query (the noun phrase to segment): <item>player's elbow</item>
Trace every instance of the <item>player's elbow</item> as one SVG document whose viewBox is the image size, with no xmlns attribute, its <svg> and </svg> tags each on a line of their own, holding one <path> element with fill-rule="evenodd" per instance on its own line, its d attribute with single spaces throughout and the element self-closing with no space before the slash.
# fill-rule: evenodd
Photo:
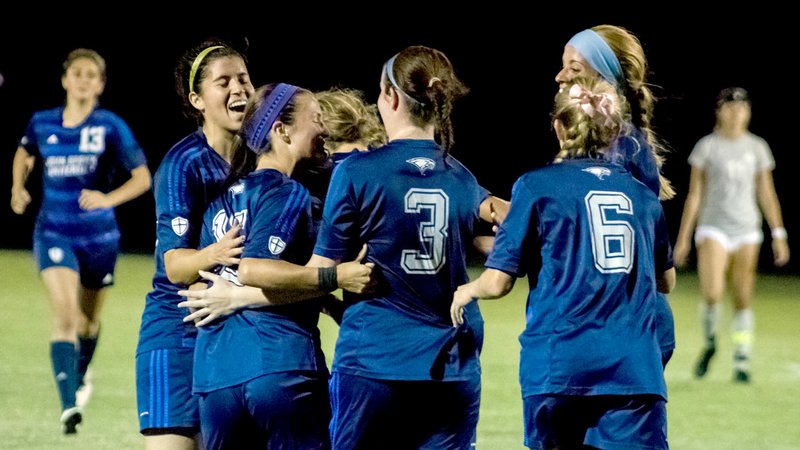
<svg viewBox="0 0 800 450">
<path fill-rule="evenodd" d="M 662 273 L 658 278 L 657 283 L 657 288 L 658 292 L 667 294 L 671 292 L 674 288 L 676 284 L 676 272 L 674 267 Z"/>
<path fill-rule="evenodd" d="M 485 273 L 485 277 L 481 284 L 487 298 L 497 298 L 502 297 L 509 293 L 513 288 L 515 282 L 515 278 L 504 272 L 494 269 L 488 269 Z"/>
<path fill-rule="evenodd" d="M 253 265 L 248 263 L 246 259 L 243 259 L 240 263 L 237 270 L 237 277 L 239 282 L 245 285 L 252 286 L 259 286 L 255 281 L 255 272 Z"/>
</svg>

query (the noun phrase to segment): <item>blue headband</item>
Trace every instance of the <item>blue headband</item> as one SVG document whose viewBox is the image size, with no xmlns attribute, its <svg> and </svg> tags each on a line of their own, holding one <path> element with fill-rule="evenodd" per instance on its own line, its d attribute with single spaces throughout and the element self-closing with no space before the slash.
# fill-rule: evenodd
<svg viewBox="0 0 800 450">
<path fill-rule="evenodd" d="M 393 65 L 397 56 L 400 54 L 398 53 L 389 59 L 386 64 L 386 68 L 387 76 L 390 82 L 394 88 L 408 99 L 412 101 L 418 103 L 422 103 L 415 99 L 401 89 L 395 79 L 393 72 Z"/>
<path fill-rule="evenodd" d="M 285 107 L 299 88 L 293 85 L 283 83 L 279 83 L 257 110 L 253 114 L 252 119 L 243 128 L 242 133 L 245 140 L 250 149 L 257 154 L 261 154 L 269 146 L 269 133 L 272 126 L 278 118 Z"/>
<path fill-rule="evenodd" d="M 620 63 L 616 55 L 606 41 L 598 34 L 590 29 L 586 29 L 573 36 L 567 44 L 575 48 L 600 75 L 603 79 L 616 86 L 623 84 L 624 80 Z"/>
</svg>

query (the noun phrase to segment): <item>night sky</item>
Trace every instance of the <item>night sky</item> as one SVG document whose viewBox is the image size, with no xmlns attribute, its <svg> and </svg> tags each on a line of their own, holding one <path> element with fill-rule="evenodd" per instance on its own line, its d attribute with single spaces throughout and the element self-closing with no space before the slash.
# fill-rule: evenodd
<svg viewBox="0 0 800 450">
<path fill-rule="evenodd" d="M 456 106 L 454 155 L 472 170 L 481 183 L 500 197 L 509 198 L 511 186 L 519 175 L 553 157 L 558 145 L 550 126 L 549 113 L 557 87 L 553 79 L 560 67 L 563 44 L 578 31 L 602 23 L 624 26 L 640 37 L 649 60 L 653 87 L 660 100 L 656 107 L 655 129 L 671 148 L 664 171 L 678 190 L 678 196 L 664 205 L 674 241 L 690 176 L 687 158 L 697 140 L 712 131 L 714 99 L 721 88 L 737 84 L 749 90 L 753 105 L 752 132 L 768 140 L 777 163 L 774 175 L 791 244 L 800 231 L 799 217 L 793 198 L 797 189 L 792 180 L 796 157 L 799 93 L 797 78 L 792 76 L 797 25 L 777 12 L 728 11 L 700 17 L 689 11 L 640 11 L 618 5 L 621 13 L 613 14 L 581 5 L 559 14 L 527 14 L 511 9 L 480 10 L 455 12 L 421 3 L 414 12 L 368 11 L 369 20 L 356 20 L 355 12 L 342 9 L 327 11 L 250 11 L 227 4 L 213 10 L 189 11 L 181 18 L 168 18 L 154 12 L 125 12 L 125 24 L 116 23 L 120 15 L 97 22 L 74 10 L 50 13 L 51 18 L 18 23 L 25 33 L 11 33 L 6 25 L 0 32 L 0 73 L 5 81 L 0 88 L 0 183 L 5 194 L 0 199 L 0 248 L 30 248 L 35 206 L 23 216 L 15 216 L 8 207 L 13 155 L 18 141 L 33 112 L 62 104 L 65 95 L 60 84 L 61 64 L 69 51 L 80 46 L 96 49 L 108 63 L 108 82 L 100 103 L 126 120 L 145 151 L 153 174 L 167 149 L 195 128 L 192 122 L 182 117 L 172 75 L 177 56 L 206 37 L 217 36 L 240 42 L 247 38 L 250 72 L 255 85 L 281 81 L 316 90 L 342 85 L 363 90 L 369 100 L 375 101 L 381 66 L 392 55 L 408 45 L 428 45 L 444 51 L 473 92 Z M 151 192 L 117 209 L 126 252 L 152 252 L 155 236 L 154 206 Z M 800 265 L 800 248 L 795 248 L 794 262 L 780 272 L 795 273 Z M 32 178 L 27 186 L 38 202 L 39 178 Z M 762 270 L 769 270 L 769 244 L 762 251 Z"/>
</svg>

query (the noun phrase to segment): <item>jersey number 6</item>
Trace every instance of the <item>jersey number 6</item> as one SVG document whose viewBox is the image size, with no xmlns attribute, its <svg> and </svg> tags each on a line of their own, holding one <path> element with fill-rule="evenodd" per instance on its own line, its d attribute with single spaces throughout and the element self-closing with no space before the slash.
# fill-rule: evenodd
<svg viewBox="0 0 800 450">
<path fill-rule="evenodd" d="M 626 195 L 620 192 L 600 191 L 590 191 L 585 197 L 585 203 L 589 219 L 591 233 L 592 249 L 595 267 L 602 273 L 630 273 L 633 263 L 635 233 L 629 222 L 623 219 L 625 215 L 633 216 L 633 209 L 631 201 Z"/>
</svg>

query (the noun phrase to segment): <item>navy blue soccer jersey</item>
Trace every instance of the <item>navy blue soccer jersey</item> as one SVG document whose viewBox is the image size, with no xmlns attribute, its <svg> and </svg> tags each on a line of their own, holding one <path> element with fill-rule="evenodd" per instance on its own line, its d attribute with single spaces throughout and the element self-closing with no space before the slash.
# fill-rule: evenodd
<svg viewBox="0 0 800 450">
<path fill-rule="evenodd" d="M 199 331 L 195 353 L 194 393 L 202 393 L 237 385 L 266 374 L 298 370 L 324 372 L 327 377 L 327 369 L 321 347 L 317 325 L 320 309 L 319 301 L 310 300 L 283 306 L 273 306 L 256 309 L 243 309 L 204 327 Z M 309 194 L 305 187 L 274 169 L 265 169 L 255 171 L 231 186 L 224 195 L 213 201 L 204 215 L 201 248 L 220 240 L 229 229 L 234 219 L 243 225 L 242 232 L 245 236 L 243 258 L 253 258 L 282 260 L 301 265 L 308 261 L 314 242 Z M 235 267 L 223 267 L 219 271 L 223 277 L 238 283 Z"/>
<path fill-rule="evenodd" d="M 98 236 L 105 233 L 118 233 L 113 208 L 99 209 L 87 211 L 80 208 L 79 199 L 82 189 L 110 192 L 114 170 L 119 166 L 129 171 L 146 164 L 144 153 L 126 123 L 112 112 L 102 109 L 94 109 L 81 124 L 74 127 L 63 127 L 63 106 L 34 113 L 19 144 L 31 155 L 43 160 L 43 197 L 38 219 L 39 226 L 55 229 L 63 235 L 77 237 Z"/>
<path fill-rule="evenodd" d="M 514 185 L 509 213 L 498 231 L 494 249 L 485 266 L 519 277 L 528 274 L 530 287 L 526 308 L 527 327 L 519 338 L 522 345 L 520 374 L 523 396 L 543 394 L 590 395 L 621 395 L 654 394 L 667 398 L 661 356 L 655 328 L 656 276 L 672 267 L 673 263 L 665 219 L 659 200 L 652 191 L 634 179 L 623 167 L 600 160 L 580 159 L 550 165 L 523 175 Z"/>
<path fill-rule="evenodd" d="M 376 293 L 365 296 L 345 295 L 347 306 L 340 328 L 333 365 L 333 371 L 381 379 L 408 380 L 431 380 L 431 368 L 438 353 L 454 335 L 448 311 L 455 289 L 468 280 L 466 268 L 466 246 L 471 244 L 474 226 L 478 219 L 479 207 L 486 194 L 469 171 L 432 141 L 422 140 L 396 140 L 374 151 L 349 157 L 335 168 L 325 203 L 322 227 L 313 253 L 339 261 L 352 260 L 365 242 L 368 247 L 366 259 L 374 264 L 381 283 Z M 478 350 L 482 341 L 483 323 L 477 304 L 469 305 L 466 315 L 473 334 L 472 349 L 463 351 L 464 358 L 452 358 L 444 371 L 444 380 L 463 380 L 479 374 Z"/>
<path fill-rule="evenodd" d="M 607 153 L 610 160 L 624 165 L 634 178 L 643 183 L 657 195 L 660 193 L 660 184 L 659 169 L 652 149 L 643 133 L 638 128 L 634 128 L 629 134 L 620 136 L 613 144 Z"/>
<path fill-rule="evenodd" d="M 185 308 L 178 308 L 177 304 L 184 299 L 176 293 L 185 286 L 171 283 L 166 275 L 164 255 L 167 251 L 182 248 L 195 249 L 199 246 L 202 217 L 211 200 L 217 197 L 222 189 L 222 185 L 229 171 L 229 164 L 209 146 L 202 130 L 197 130 L 174 145 L 163 159 L 154 177 L 154 190 L 156 210 L 156 224 L 155 273 L 153 279 L 153 290 L 148 293 L 141 323 L 138 353 L 152 350 L 187 347 L 192 349 L 196 335 L 195 325 L 181 322 L 188 312 Z"/>
</svg>

